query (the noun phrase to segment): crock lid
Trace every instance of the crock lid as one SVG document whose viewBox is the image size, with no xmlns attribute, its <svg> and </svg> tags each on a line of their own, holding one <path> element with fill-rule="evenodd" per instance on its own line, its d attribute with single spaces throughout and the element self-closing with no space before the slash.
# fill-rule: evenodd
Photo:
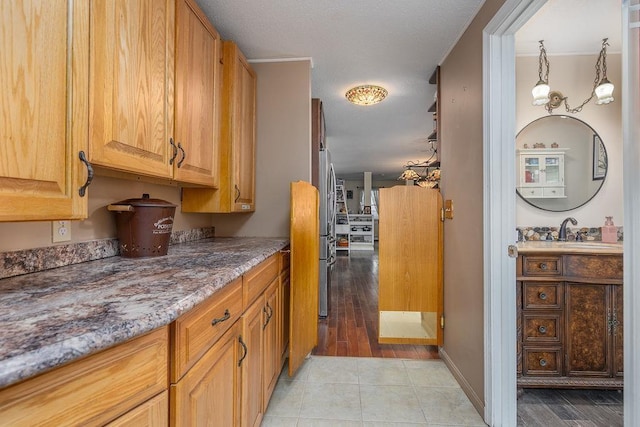
<svg viewBox="0 0 640 427">
<path fill-rule="evenodd" d="M 178 206 L 167 201 L 159 199 L 154 199 L 150 198 L 149 194 L 144 193 L 141 198 L 134 198 L 121 201 L 116 203 L 112 203 L 112 205 L 130 205 L 136 207 L 174 207 Z"/>
</svg>

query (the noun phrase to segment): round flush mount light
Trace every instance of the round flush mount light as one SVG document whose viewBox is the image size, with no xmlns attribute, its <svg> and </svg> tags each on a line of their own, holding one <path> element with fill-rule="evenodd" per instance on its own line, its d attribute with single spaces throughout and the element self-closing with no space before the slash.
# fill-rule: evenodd
<svg viewBox="0 0 640 427">
<path fill-rule="evenodd" d="M 385 99 L 388 94 L 387 90 L 381 86 L 373 85 L 361 85 L 350 89 L 345 94 L 346 99 L 350 102 L 357 105 L 364 105 L 364 106 L 376 104 Z"/>
</svg>

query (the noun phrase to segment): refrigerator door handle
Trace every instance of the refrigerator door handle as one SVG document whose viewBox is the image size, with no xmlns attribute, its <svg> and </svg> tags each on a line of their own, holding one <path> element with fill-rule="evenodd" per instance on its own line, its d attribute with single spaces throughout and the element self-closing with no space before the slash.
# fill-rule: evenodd
<svg viewBox="0 0 640 427">
<path fill-rule="evenodd" d="M 329 259 L 327 265 L 329 266 L 333 266 L 337 261 L 337 257 L 332 254 Z"/>
</svg>

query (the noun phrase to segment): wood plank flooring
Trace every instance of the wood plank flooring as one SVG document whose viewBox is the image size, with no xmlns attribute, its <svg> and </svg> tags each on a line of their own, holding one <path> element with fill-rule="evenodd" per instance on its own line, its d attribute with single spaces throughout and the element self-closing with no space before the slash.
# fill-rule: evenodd
<svg viewBox="0 0 640 427">
<path fill-rule="evenodd" d="M 330 311 L 328 317 L 319 321 L 318 344 L 313 355 L 364 357 L 404 358 L 409 359 L 439 359 L 437 346 L 386 344 L 378 344 L 378 250 L 375 251 L 352 251 L 350 256 L 340 252 L 333 269 L 330 293 Z"/>
</svg>

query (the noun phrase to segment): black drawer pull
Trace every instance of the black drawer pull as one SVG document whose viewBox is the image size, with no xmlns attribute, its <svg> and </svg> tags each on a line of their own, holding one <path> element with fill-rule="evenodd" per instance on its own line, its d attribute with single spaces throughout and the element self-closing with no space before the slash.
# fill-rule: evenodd
<svg viewBox="0 0 640 427">
<path fill-rule="evenodd" d="M 539 363 L 541 367 L 543 367 L 547 366 L 547 362 L 546 359 L 540 359 Z"/>
<path fill-rule="evenodd" d="M 544 292 L 540 292 L 539 294 L 539 298 L 542 300 L 546 300 L 547 298 L 547 294 Z"/>
<path fill-rule="evenodd" d="M 547 270 L 548 268 L 548 267 L 547 263 L 543 262 L 539 264 L 539 268 L 542 270 Z"/>
<path fill-rule="evenodd" d="M 546 334 L 547 330 L 547 329 L 544 325 L 540 325 L 538 328 L 538 331 L 542 334 Z"/>
<path fill-rule="evenodd" d="M 218 318 L 214 318 L 211 322 L 211 325 L 214 326 L 219 323 L 223 322 L 229 319 L 230 317 L 230 313 L 228 309 L 226 309 L 224 313 L 223 317 Z"/>
</svg>

